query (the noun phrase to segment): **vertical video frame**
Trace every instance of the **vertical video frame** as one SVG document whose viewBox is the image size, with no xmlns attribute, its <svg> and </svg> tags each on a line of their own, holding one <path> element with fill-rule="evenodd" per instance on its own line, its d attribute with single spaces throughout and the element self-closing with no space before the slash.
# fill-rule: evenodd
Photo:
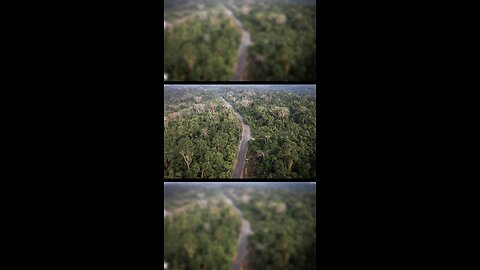
<svg viewBox="0 0 480 270">
<path fill-rule="evenodd" d="M 317 175 L 316 22 L 316 0 L 164 0 L 164 50 L 163 55 L 164 75 L 163 168 L 164 190 L 164 255 L 164 269 L 215 269 L 254 270 L 277 269 L 316 269 L 316 183 Z"/>
</svg>

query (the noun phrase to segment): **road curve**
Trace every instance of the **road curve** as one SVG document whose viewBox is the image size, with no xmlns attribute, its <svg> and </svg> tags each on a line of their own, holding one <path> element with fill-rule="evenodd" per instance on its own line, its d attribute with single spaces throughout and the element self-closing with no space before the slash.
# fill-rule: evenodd
<svg viewBox="0 0 480 270">
<path fill-rule="evenodd" d="M 242 41 L 239 47 L 238 52 L 238 58 L 235 71 L 233 76 L 232 81 L 239 81 L 243 80 L 243 72 L 246 64 L 247 52 L 247 47 L 249 46 L 250 42 L 250 33 L 249 33 L 244 30 L 242 30 Z"/>
<path fill-rule="evenodd" d="M 238 55 L 236 64 L 234 74 L 231 81 L 239 81 L 243 80 L 243 73 L 246 63 L 247 52 L 248 46 L 252 45 L 249 31 L 245 30 L 241 22 L 234 16 L 233 12 L 222 4 L 226 14 L 231 17 L 234 21 L 238 29 L 242 35 L 237 55 Z"/>
<path fill-rule="evenodd" d="M 248 124 L 242 123 L 243 127 L 242 138 L 240 142 L 239 151 L 237 157 L 237 161 L 232 176 L 232 178 L 242 178 L 242 173 L 244 168 L 247 150 L 248 148 L 248 141 L 250 137 L 250 128 Z"/>
<path fill-rule="evenodd" d="M 242 268 L 242 263 L 246 255 L 247 241 L 248 236 L 253 233 L 251 230 L 249 221 L 245 220 L 242 212 L 236 207 L 231 199 L 224 194 L 222 194 L 227 203 L 234 208 L 237 213 L 240 217 L 242 222 L 242 226 L 239 237 L 238 242 L 238 249 L 232 269 L 235 270 L 241 270 Z"/>
<path fill-rule="evenodd" d="M 227 204 L 231 206 L 235 210 L 239 217 L 242 223 L 240 234 L 238 240 L 238 247 L 237 251 L 232 268 L 234 270 L 242 270 L 242 263 L 246 255 L 247 249 L 247 244 L 248 236 L 253 233 L 250 226 L 250 222 L 244 218 L 243 214 L 239 208 L 234 204 L 231 198 L 226 196 L 225 194 L 221 194 Z M 164 220 L 167 216 L 171 216 L 174 214 L 164 209 Z M 182 210 L 173 210 L 173 212 L 183 211 L 185 207 L 181 207 Z"/>
<path fill-rule="evenodd" d="M 234 73 L 232 77 L 232 81 L 243 81 L 243 75 L 246 64 L 248 46 L 252 45 L 250 33 L 244 29 L 243 25 L 234 15 L 232 11 L 225 6 L 226 5 L 221 4 L 221 6 L 224 10 L 225 14 L 233 19 L 237 28 L 241 33 L 241 39 L 237 54 L 237 60 L 234 67 Z M 164 30 L 170 28 L 179 23 L 183 23 L 192 16 L 188 16 L 169 22 L 164 19 Z"/>
<path fill-rule="evenodd" d="M 242 137 L 239 143 L 239 149 L 236 161 L 235 163 L 235 167 L 232 174 L 232 178 L 242 178 L 242 174 L 245 163 L 246 156 L 248 148 L 248 142 L 251 138 L 251 133 L 249 125 L 246 124 L 242 116 L 236 111 L 235 110 L 231 104 L 226 101 L 223 97 L 220 97 L 225 104 L 232 110 L 239 121 L 241 121 L 242 125 Z"/>
</svg>

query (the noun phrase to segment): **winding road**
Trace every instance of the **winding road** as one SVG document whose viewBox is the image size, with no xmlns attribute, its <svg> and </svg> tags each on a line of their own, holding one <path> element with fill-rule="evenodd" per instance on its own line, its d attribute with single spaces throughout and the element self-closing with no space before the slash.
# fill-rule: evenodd
<svg viewBox="0 0 480 270">
<path fill-rule="evenodd" d="M 244 29 L 243 25 L 234 15 L 232 11 L 225 6 L 224 4 L 219 5 L 222 7 L 226 15 L 232 18 L 237 28 L 241 33 L 241 39 L 237 54 L 237 60 L 234 67 L 234 73 L 231 81 L 242 81 L 246 62 L 248 46 L 252 45 L 250 33 Z M 164 19 L 164 30 L 177 24 L 184 23 L 187 19 L 192 18 L 192 15 L 174 20 L 176 21 L 169 22 Z M 165 13 L 164 16 L 165 19 Z"/>
<path fill-rule="evenodd" d="M 249 235 L 253 233 L 251 230 L 249 221 L 244 219 L 243 213 L 236 207 L 231 199 L 226 196 L 227 195 L 222 194 L 226 202 L 235 209 L 235 210 L 240 217 L 242 222 L 242 226 L 238 241 L 238 249 L 232 269 L 234 270 L 238 270 L 242 269 L 242 263 L 246 254 L 247 243 L 247 239 Z"/>
<path fill-rule="evenodd" d="M 231 104 L 226 101 L 223 97 L 220 97 L 225 104 L 232 110 L 237 118 L 242 124 L 242 137 L 239 143 L 239 149 L 236 161 L 235 162 L 235 166 L 233 171 L 232 178 L 242 178 L 242 174 L 245 163 L 246 156 L 248 148 L 248 142 L 251 138 L 251 134 L 249 125 L 246 124 L 242 116 L 233 108 Z"/>
<path fill-rule="evenodd" d="M 243 73 L 245 66 L 246 62 L 247 52 L 248 46 L 252 45 L 250 34 L 249 32 L 245 30 L 242 24 L 234 15 L 232 11 L 223 5 L 221 6 L 225 9 L 225 13 L 233 19 L 238 29 L 242 33 L 241 42 L 238 51 L 237 55 L 238 55 L 234 73 L 232 81 L 239 81 L 243 80 Z"/>
<path fill-rule="evenodd" d="M 247 251 L 247 244 L 248 236 L 253 233 L 250 226 L 250 222 L 244 218 L 243 214 L 239 208 L 233 203 L 232 199 L 228 197 L 222 193 L 221 195 L 227 204 L 235 210 L 239 217 L 242 223 L 240 234 L 238 240 L 238 247 L 237 251 L 232 268 L 234 270 L 242 270 L 242 263 L 246 255 Z M 168 216 L 172 216 L 174 211 L 175 213 L 183 211 L 187 207 L 181 207 L 181 208 L 174 210 L 170 212 L 164 209 L 164 220 Z"/>
</svg>

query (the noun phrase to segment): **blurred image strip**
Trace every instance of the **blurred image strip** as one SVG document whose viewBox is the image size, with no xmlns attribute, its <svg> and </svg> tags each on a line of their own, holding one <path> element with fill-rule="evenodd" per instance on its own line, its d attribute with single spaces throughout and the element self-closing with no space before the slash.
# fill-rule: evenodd
<svg viewBox="0 0 480 270">
<path fill-rule="evenodd" d="M 316 82 L 316 0 L 164 0 L 164 80 L 169 81 L 275 81 Z"/>
<path fill-rule="evenodd" d="M 294 182 L 286 183 L 264 182 L 251 183 L 247 182 L 226 182 L 208 183 L 166 182 L 164 188 L 164 269 L 230 269 L 238 270 L 279 269 L 316 269 L 316 182 Z"/>
</svg>

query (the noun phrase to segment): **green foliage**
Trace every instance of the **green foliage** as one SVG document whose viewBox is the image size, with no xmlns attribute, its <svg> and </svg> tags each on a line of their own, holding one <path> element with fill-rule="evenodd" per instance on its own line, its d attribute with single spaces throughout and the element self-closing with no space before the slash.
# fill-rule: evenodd
<svg viewBox="0 0 480 270">
<path fill-rule="evenodd" d="M 231 111 L 223 107 L 217 98 L 210 93 L 201 91 L 192 91 L 179 93 L 175 90 L 165 89 L 164 102 L 167 101 L 164 114 L 168 121 L 164 125 L 164 178 L 230 178 L 232 171 L 238 143 L 238 134 L 240 130 L 239 124 Z M 195 101 L 195 97 L 202 97 L 199 102 Z"/>
<path fill-rule="evenodd" d="M 244 72 L 245 80 L 272 81 L 316 81 L 316 8 L 309 5 L 295 4 L 299 2 L 311 2 L 307 1 L 256 1 L 249 3 L 240 1 L 233 4 L 229 2 L 224 4 L 234 12 L 236 17 L 242 23 L 245 30 L 250 33 L 253 45 L 248 48 L 247 63 Z M 237 53 L 241 34 L 232 19 L 225 15 L 216 1 L 205 0 L 200 2 L 182 1 L 173 1 L 165 7 L 165 20 L 174 25 L 165 29 L 164 40 L 164 72 L 168 74 L 171 81 L 227 81 L 231 80 L 237 60 Z M 252 10 L 248 13 L 242 12 L 242 7 Z"/>
<path fill-rule="evenodd" d="M 239 43 L 240 35 L 231 18 L 221 14 L 216 17 L 211 15 L 211 10 L 207 18 L 199 18 L 194 16 L 186 17 L 184 21 L 174 24 L 174 26 L 166 29 L 164 36 L 164 72 L 168 74 L 171 81 L 199 81 L 210 80 L 226 81 L 230 80 L 233 74 L 233 67 L 236 60 L 236 55 Z"/>
<path fill-rule="evenodd" d="M 249 160 L 248 167 L 248 177 L 261 178 L 316 178 L 316 98 L 309 96 L 302 96 L 281 92 L 268 92 L 256 91 L 256 95 L 249 97 L 255 106 L 245 107 L 236 102 L 235 107 L 248 122 L 251 127 L 252 136 L 255 140 L 249 142 L 249 148 L 247 156 Z M 236 96 L 239 100 L 245 93 L 237 92 Z"/>
<path fill-rule="evenodd" d="M 236 251 L 236 244 L 240 222 L 238 218 L 232 210 L 224 203 L 215 203 L 210 200 L 204 200 L 208 203 L 203 207 L 199 206 L 193 201 L 184 211 L 176 213 L 166 218 L 164 224 L 164 261 L 169 264 L 169 269 L 230 269 L 233 262 L 233 258 Z"/>
<path fill-rule="evenodd" d="M 249 56 L 246 70 L 248 71 L 248 79 L 252 80 L 283 81 L 315 81 L 316 77 L 316 13 L 315 8 L 308 6 L 280 3 L 273 3 L 268 5 L 252 4 L 252 11 L 247 15 L 239 13 L 237 15 L 239 19 L 244 23 L 246 29 L 251 32 L 253 46 L 249 48 Z"/>
<path fill-rule="evenodd" d="M 299 193 L 283 191 L 256 191 L 249 193 L 251 199 L 249 203 L 241 203 L 238 199 L 236 202 L 240 207 L 246 219 L 250 221 L 254 233 L 249 239 L 249 245 L 250 249 L 247 258 L 247 269 L 316 269 L 316 195 L 309 193 Z M 284 205 L 287 211 L 279 212 L 279 205 Z"/>
<path fill-rule="evenodd" d="M 235 205 L 242 211 L 244 218 L 250 222 L 253 234 L 248 236 L 247 253 L 242 268 L 246 270 L 267 269 L 294 269 L 311 270 L 316 269 L 316 193 L 309 189 L 278 189 L 262 187 L 258 188 L 235 186 L 215 188 L 195 187 L 179 185 L 174 185 L 165 189 L 164 201 L 166 209 L 174 214 L 165 218 L 164 229 L 164 256 L 165 262 L 169 263 L 169 269 L 231 269 L 234 257 L 238 250 L 238 239 L 241 223 L 236 212 L 219 195 L 223 193 L 232 199 Z"/>
<path fill-rule="evenodd" d="M 210 91 L 195 90 L 191 91 L 173 90 L 166 89 L 164 98 L 165 108 L 164 114 L 168 120 L 164 125 L 164 177 L 169 178 L 230 178 L 238 148 L 239 136 L 241 128 L 233 113 L 228 109 L 223 107 L 216 95 L 222 95 L 230 102 L 250 126 L 253 139 L 249 141 L 247 156 L 247 177 L 262 178 L 307 178 L 312 179 L 316 177 L 316 97 L 309 95 L 299 95 L 289 92 L 256 89 L 252 91 L 239 90 L 234 92 L 228 90 Z M 210 109 L 212 105 L 217 107 L 213 113 Z"/>
</svg>

